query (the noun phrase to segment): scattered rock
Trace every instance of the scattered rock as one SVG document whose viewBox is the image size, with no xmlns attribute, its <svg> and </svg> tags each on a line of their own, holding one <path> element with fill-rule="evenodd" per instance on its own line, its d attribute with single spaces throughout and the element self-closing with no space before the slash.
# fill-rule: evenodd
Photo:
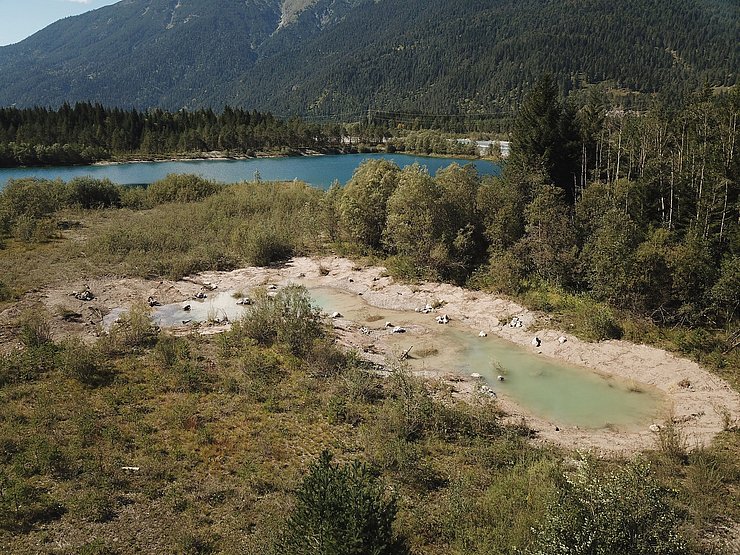
<svg viewBox="0 0 740 555">
<path fill-rule="evenodd" d="M 392 333 L 396 334 L 405 333 L 406 333 L 407 330 L 404 328 L 400 326 L 397 326 L 392 329 Z"/>
<path fill-rule="evenodd" d="M 541 341 L 539 337 L 535 336 L 532 340 L 531 342 L 532 346 L 536 347 L 540 347 L 541 343 Z"/>
<path fill-rule="evenodd" d="M 243 297 L 236 302 L 237 305 L 242 306 L 247 306 L 252 304 L 252 300 L 251 299 L 247 297 Z"/>
<path fill-rule="evenodd" d="M 196 293 L 193 297 L 194 300 L 202 300 L 207 298 L 207 294 L 202 291 Z"/>
<path fill-rule="evenodd" d="M 393 327 L 393 325 L 390 321 L 386 321 L 384 327 L 389 328 L 389 327 Z"/>
<path fill-rule="evenodd" d="M 147 300 L 148 305 L 151 307 L 161 306 L 161 303 L 156 299 L 152 296 L 149 296 Z"/>
<path fill-rule="evenodd" d="M 648 429 L 652 432 L 656 433 L 660 432 L 661 428 L 659 425 L 655 424 L 651 424 Z"/>
<path fill-rule="evenodd" d="M 486 338 L 488 334 L 484 331 L 480 331 L 479 333 L 479 337 L 484 338 L 485 336 Z"/>
<path fill-rule="evenodd" d="M 188 303 L 187 303 L 183 305 L 182 308 L 183 311 L 190 311 L 191 309 L 191 305 Z"/>
<path fill-rule="evenodd" d="M 338 312 L 334 312 L 331 314 L 331 318 L 334 319 L 341 318 L 342 316 L 342 314 Z"/>
<path fill-rule="evenodd" d="M 436 317 L 436 322 L 439 324 L 445 324 L 449 323 L 450 320 L 448 316 L 446 314 L 441 316 Z"/>
<path fill-rule="evenodd" d="M 94 300 L 96 296 L 88 289 L 86 289 L 82 292 L 73 292 L 72 295 L 78 300 L 88 302 Z"/>
<path fill-rule="evenodd" d="M 561 344 L 563 344 L 567 342 L 567 338 L 565 336 L 561 336 L 558 338 L 558 342 Z"/>
<path fill-rule="evenodd" d="M 502 382 L 505 381 L 505 377 L 502 375 L 498 375 L 497 378 L 497 380 Z"/>
<path fill-rule="evenodd" d="M 274 291 L 278 289 L 278 286 L 274 284 L 270 284 L 267 288 L 268 290 L 273 291 Z"/>
<path fill-rule="evenodd" d="M 470 376 L 471 378 L 476 379 L 480 379 L 482 378 L 481 374 L 477 373 L 471 373 Z"/>
<path fill-rule="evenodd" d="M 364 335 L 370 335 L 371 332 L 370 331 L 367 327 L 364 326 L 359 329 L 359 331 Z"/>
</svg>

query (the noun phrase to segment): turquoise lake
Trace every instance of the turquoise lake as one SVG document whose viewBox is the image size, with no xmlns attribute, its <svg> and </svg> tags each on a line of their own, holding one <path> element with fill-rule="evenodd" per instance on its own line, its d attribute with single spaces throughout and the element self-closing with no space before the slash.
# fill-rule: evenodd
<svg viewBox="0 0 740 555">
<path fill-rule="evenodd" d="M 134 184 L 148 184 L 163 178 L 169 174 L 195 174 L 224 183 L 231 183 L 254 179 L 257 171 L 263 181 L 288 181 L 297 179 L 318 188 L 327 189 L 335 179 L 344 184 L 350 179 L 354 171 L 363 161 L 371 159 L 384 159 L 392 161 L 402 167 L 417 163 L 427 167 L 432 176 L 440 169 L 455 163 L 462 165 L 472 162 L 480 175 L 497 175 L 501 172 L 499 166 L 489 161 L 415 156 L 400 154 L 350 154 L 238 160 L 215 160 L 148 162 L 102 165 L 33 168 L 0 168 L 0 189 L 4 188 L 9 179 L 30 177 L 69 180 L 75 177 L 90 176 L 100 179 L 107 178 L 116 183 L 127 185 Z"/>
</svg>

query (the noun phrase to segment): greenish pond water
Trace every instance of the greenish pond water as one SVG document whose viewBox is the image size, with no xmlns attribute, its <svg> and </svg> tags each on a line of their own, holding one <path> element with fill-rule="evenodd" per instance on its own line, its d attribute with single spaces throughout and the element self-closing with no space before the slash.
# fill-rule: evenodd
<svg viewBox="0 0 740 555">
<path fill-rule="evenodd" d="M 4 188 L 8 180 L 27 177 L 69 180 L 75 177 L 90 176 L 100 179 L 107 178 L 113 182 L 126 185 L 133 184 L 148 184 L 163 178 L 169 174 L 195 174 L 224 183 L 232 183 L 254 179 L 257 172 L 264 181 L 289 181 L 297 179 L 320 189 L 327 189 L 335 179 L 344 184 L 350 179 L 355 169 L 364 161 L 370 159 L 384 159 L 392 161 L 402 167 L 417 163 L 427 167 L 431 175 L 453 163 L 463 165 L 472 161 L 462 159 L 410 156 L 412 155 L 379 153 L 375 154 L 359 154 L 250 159 L 246 160 L 213 160 L 127 163 L 121 164 L 33 168 L 0 168 L 0 190 Z M 473 163 L 480 175 L 499 175 L 500 167 L 490 161 L 476 160 Z"/>
<path fill-rule="evenodd" d="M 499 395 L 509 398 L 529 411 L 558 425 L 596 429 L 607 427 L 622 429 L 644 428 L 652 422 L 661 409 L 661 397 L 646 386 L 638 388 L 627 382 L 539 355 L 530 348 L 525 348 L 494 336 L 480 338 L 477 331 L 455 320 L 443 326 L 435 322 L 435 313 L 428 314 L 379 308 L 370 305 L 360 296 L 330 288 L 316 286 L 305 281 L 315 304 L 328 314 L 338 312 L 345 318 L 370 329 L 374 336 L 367 338 L 369 342 L 378 341 L 378 335 L 398 355 L 412 346 L 409 362 L 413 370 L 428 370 L 457 373 L 466 376 L 476 372 Z M 154 321 L 162 326 L 177 326 L 186 321 L 199 322 L 227 317 L 232 321 L 241 317 L 247 307 L 240 306 L 230 292 L 211 292 L 206 300 L 195 300 L 158 307 L 153 314 Z M 384 326 L 386 322 L 406 328 L 406 333 L 394 334 Z M 182 310 L 185 303 L 191 306 L 189 311 Z M 504 382 L 496 380 L 499 375 L 505 376 Z"/>
<path fill-rule="evenodd" d="M 468 376 L 477 372 L 497 394 L 507 397 L 534 414 L 557 424 L 596 429 L 606 427 L 629 429 L 648 426 L 660 411 L 662 398 L 646 386 L 639 388 L 622 380 L 606 377 L 588 369 L 567 364 L 537 354 L 530 348 L 525 348 L 495 336 L 479 337 L 478 331 L 458 322 L 452 321 L 445 325 L 436 324 L 435 318 L 439 313 L 423 314 L 414 312 L 380 309 L 365 303 L 362 297 L 331 289 L 311 289 L 311 295 L 319 306 L 327 313 L 339 312 L 348 319 L 376 330 L 382 328 L 386 322 L 407 328 L 407 333 L 393 335 L 389 329 L 381 332 L 388 335 L 385 339 L 400 353 L 412 346 L 410 364 L 413 369 L 451 371 Z M 498 375 L 504 375 L 505 381 L 497 381 Z"/>
</svg>

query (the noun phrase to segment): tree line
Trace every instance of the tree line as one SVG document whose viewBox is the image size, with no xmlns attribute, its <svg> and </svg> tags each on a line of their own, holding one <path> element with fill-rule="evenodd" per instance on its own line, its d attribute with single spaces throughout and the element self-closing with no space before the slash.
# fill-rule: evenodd
<svg viewBox="0 0 740 555">
<path fill-rule="evenodd" d="M 738 89 L 720 96 L 703 89 L 681 108 L 669 109 L 658 103 L 646 112 L 629 112 L 608 105 L 597 88 L 581 98 L 560 99 L 554 80 L 545 77 L 529 93 L 514 124 L 512 154 L 501 176 L 480 178 L 472 166 L 452 166 L 432 176 L 420 165 L 401 169 L 387 161 L 369 161 L 359 168 L 346 187 L 330 189 L 326 201 L 337 218 L 331 236 L 365 252 L 382 252 L 409 274 L 464 282 L 471 279 L 503 293 L 518 294 L 544 287 L 556 287 L 573 294 L 585 294 L 619 309 L 632 311 L 662 323 L 723 327 L 736 324 L 740 299 L 740 185 L 736 150 L 740 96 Z"/>
<path fill-rule="evenodd" d="M 39 107 L 23 109 L 13 108 L 0 108 L 0 166 L 79 164 L 108 159 L 113 155 L 132 154 L 148 155 L 193 152 L 230 151 L 241 154 L 253 154 L 257 150 L 287 148 L 324 148 L 341 144 L 342 129 L 338 124 L 323 125 L 310 123 L 296 118 L 285 120 L 277 118 L 271 114 L 227 107 L 220 113 L 209 110 L 168 112 L 160 109 L 145 111 L 118 109 L 85 102 L 73 105 L 64 104 L 57 110 Z"/>
</svg>

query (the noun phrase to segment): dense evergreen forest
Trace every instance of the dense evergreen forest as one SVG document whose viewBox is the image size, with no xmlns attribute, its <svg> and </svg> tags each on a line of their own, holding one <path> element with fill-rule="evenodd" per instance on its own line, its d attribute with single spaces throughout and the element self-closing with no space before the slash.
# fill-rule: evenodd
<svg viewBox="0 0 740 555">
<path fill-rule="evenodd" d="M 342 130 L 340 126 L 311 124 L 298 119 L 280 120 L 267 113 L 226 108 L 219 115 L 210 110 L 170 112 L 159 110 L 141 112 L 134 110 L 109 109 L 97 104 L 79 103 L 72 107 L 65 103 L 59 110 L 40 108 L 26 109 L 0 108 L 0 166 L 75 164 L 105 160 L 115 155 L 161 155 L 183 153 L 202 153 L 212 151 L 232 151 L 239 154 L 254 155 L 255 151 L 297 148 L 326 148 L 340 145 Z"/>
<path fill-rule="evenodd" d="M 551 72 L 562 90 L 576 89 L 585 84 L 608 82 L 631 103 L 652 92 L 684 96 L 705 82 L 717 87 L 736 85 L 740 60 L 737 45 L 738 5 L 731 0 L 651 0 L 554 2 L 545 0 L 456 0 L 303 0 L 299 2 L 207 0 L 131 0 L 59 22 L 16 45 L 0 48 L 0 105 L 59 107 L 63 102 L 90 101 L 123 108 L 180 110 L 230 106 L 310 117 L 314 121 L 358 121 L 369 109 L 489 117 L 510 116 L 541 73 Z"/>
</svg>

